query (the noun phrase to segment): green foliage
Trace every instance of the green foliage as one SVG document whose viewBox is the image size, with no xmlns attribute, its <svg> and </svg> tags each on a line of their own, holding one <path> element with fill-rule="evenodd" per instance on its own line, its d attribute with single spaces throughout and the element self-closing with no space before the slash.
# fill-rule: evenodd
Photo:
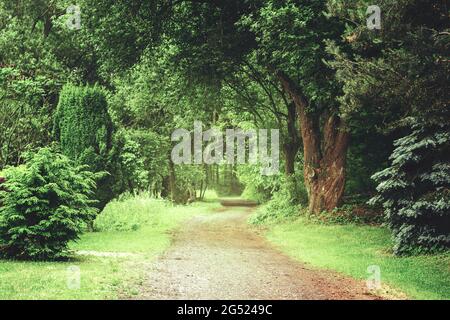
<svg viewBox="0 0 450 320">
<path fill-rule="evenodd" d="M 204 166 L 196 165 L 179 165 L 175 167 L 176 181 L 176 187 L 179 199 L 178 199 L 177 203 L 186 203 L 190 197 L 193 197 L 196 190 L 200 188 L 202 181 L 205 181 L 206 175 L 205 171 Z"/>
<path fill-rule="evenodd" d="M 94 202 L 91 198 L 95 185 L 95 174 L 87 171 L 85 167 L 76 166 L 74 162 L 50 148 L 42 148 L 35 154 L 29 154 L 26 158 L 26 164 L 18 167 L 8 167 L 3 172 L 7 180 L 0 191 L 0 201 L 2 205 L 0 209 L 0 256 L 12 258 L 41 260 L 62 258 L 67 256 L 67 245 L 69 241 L 76 240 L 88 221 L 93 218 L 97 210 L 93 208 Z"/>
<path fill-rule="evenodd" d="M 245 188 L 244 196 L 265 204 L 256 220 L 262 221 L 297 215 L 307 197 L 303 185 L 301 155 L 295 156 L 302 148 L 299 110 L 292 101 L 292 93 L 280 84 L 280 71 L 287 76 L 308 102 L 307 113 L 316 127 L 318 140 L 324 140 L 324 125 L 331 113 L 346 124 L 340 128 L 352 133 L 346 168 L 346 199 L 373 195 L 375 184 L 368 177 L 386 167 L 393 141 L 409 132 L 412 123 L 419 121 L 431 137 L 436 124 L 447 122 L 449 112 L 448 7 L 445 1 L 409 0 L 379 0 L 382 11 L 382 30 L 368 30 L 366 24 L 368 0 L 234 0 L 206 2 L 153 0 L 142 3 L 108 0 L 80 0 L 82 28 L 74 31 L 67 28 L 65 10 L 70 3 L 66 0 L 38 0 L 34 1 L 4 1 L 0 3 L 0 166 L 23 164 L 22 152 L 51 144 L 53 138 L 60 142 L 63 153 L 92 171 L 105 173 L 97 182 L 96 197 L 101 208 L 114 196 L 126 192 L 134 194 L 146 189 L 154 196 L 161 194 L 184 203 L 200 188 L 212 187 L 223 195 L 239 189 L 234 170 L 203 166 L 170 166 L 170 135 L 175 128 L 191 128 L 194 120 L 202 120 L 206 127 L 279 128 L 283 158 L 287 177 L 293 170 L 298 174 L 291 180 L 280 176 L 262 177 L 257 166 L 240 166 L 236 173 Z M 349 205 L 319 218 L 333 223 L 362 222 L 358 207 Z M 419 157 L 437 157 L 442 151 L 429 148 Z M 100 83 L 110 90 L 107 96 L 100 88 L 84 85 Z M 433 172 L 424 160 L 423 171 Z M 398 201 L 398 210 L 410 204 Z M 435 226 L 435 220 L 420 223 Z M 441 171 L 445 172 L 446 161 L 442 161 Z M 50 135 L 53 120 L 55 136 Z"/>
<path fill-rule="evenodd" d="M 388 168 L 374 175 L 379 195 L 371 202 L 380 204 L 384 207 L 387 221 L 392 230 L 395 241 L 394 251 L 398 254 L 407 254 L 419 251 L 431 251 L 449 246 L 449 237 L 448 156 L 448 126 L 443 127 L 449 116 L 449 79 L 448 48 L 448 7 L 445 2 L 418 0 L 404 0 L 400 1 L 382 0 L 378 3 L 382 11 L 382 31 L 367 30 L 365 12 L 368 2 L 364 0 L 350 2 L 343 0 L 329 0 L 329 13 L 354 23 L 347 24 L 343 37 L 347 40 L 345 44 L 337 44 L 334 40 L 329 42 L 328 50 L 334 57 L 329 63 L 336 71 L 336 79 L 343 84 L 343 94 L 339 99 L 344 113 L 360 136 L 365 125 L 376 128 L 383 144 L 374 143 L 372 151 L 360 146 L 353 150 L 367 154 L 360 158 L 373 159 L 363 167 L 375 169 L 377 165 L 385 166 L 383 158 L 370 154 L 391 152 L 390 142 L 397 137 L 404 137 L 397 141 Z M 352 162 L 352 171 L 358 170 L 357 161 Z M 362 185 L 353 178 L 351 186 Z M 371 141 L 365 137 L 363 141 Z"/>
<path fill-rule="evenodd" d="M 335 96 L 340 90 L 334 79 L 334 72 L 322 62 L 330 56 L 325 49 L 325 39 L 338 39 L 344 26 L 337 19 L 326 17 L 324 13 L 326 9 L 326 1 L 320 0 L 311 0 L 305 1 L 291 0 L 285 1 L 274 0 L 263 2 L 262 6 L 250 14 L 242 16 L 240 24 L 254 34 L 257 45 L 254 50 L 260 64 L 281 70 L 288 74 L 300 86 L 310 102 L 310 107 L 315 111 L 319 111 L 325 108 L 336 107 Z"/>
<path fill-rule="evenodd" d="M 117 180 L 116 189 L 117 187 L 116 193 L 121 193 L 127 190 L 133 193 L 149 189 L 149 171 L 146 170 L 145 159 L 142 152 L 140 143 L 128 132 L 125 130 L 120 130 L 115 134 L 114 145 L 115 153 L 118 155 L 119 159 L 120 170 L 116 170 L 116 182 Z"/>
<path fill-rule="evenodd" d="M 51 108 L 51 104 L 48 100 L 50 93 L 46 93 L 47 85 L 47 80 L 44 76 L 28 77 L 24 76 L 25 71 L 16 66 L 12 67 L 2 67 L 0 70 L 0 128 L 0 167 L 9 164 L 19 164 L 22 160 L 21 156 L 23 152 L 28 151 L 48 141 L 50 137 L 51 117 L 50 112 Z"/>
<path fill-rule="evenodd" d="M 63 153 L 76 161 L 80 164 L 88 165 L 90 170 L 94 172 L 109 172 L 97 181 L 97 190 L 96 195 L 100 208 L 104 206 L 110 200 L 114 197 L 113 188 L 114 182 L 114 178 L 112 170 L 115 159 L 111 159 L 112 140 L 113 128 L 112 122 L 108 113 L 105 94 L 99 87 L 80 87 L 68 84 L 64 87 L 60 94 L 58 106 L 54 119 L 54 131 L 55 137 L 60 143 Z"/>
<path fill-rule="evenodd" d="M 294 175 L 280 178 L 279 185 L 272 195 L 269 201 L 258 209 L 256 213 L 250 219 L 250 223 L 257 224 L 261 224 L 270 223 L 299 216 L 302 212 L 302 208 L 308 203 L 308 199 L 307 192 L 301 179 L 298 175 Z"/>
<path fill-rule="evenodd" d="M 212 203 L 199 202 L 186 206 L 177 206 L 167 199 L 155 198 L 150 193 L 142 193 L 137 195 L 125 194 L 110 202 L 96 218 L 94 222 L 95 230 L 99 232 L 134 232 L 138 234 L 142 232 L 148 232 L 148 228 L 157 230 L 162 229 L 168 230 L 168 225 L 172 229 L 180 220 L 184 220 L 188 217 L 210 211 L 221 205 L 214 199 L 217 195 L 209 193 L 208 196 L 211 196 Z M 124 247 L 133 246 L 133 244 L 126 243 L 116 244 L 116 246 Z M 119 250 L 113 246 L 109 250 Z M 142 249 L 145 251 L 145 245 Z M 96 237 L 94 233 L 93 237 Z"/>
<path fill-rule="evenodd" d="M 98 215 L 94 222 L 94 229 L 97 231 L 135 231 L 146 225 L 159 223 L 157 222 L 155 213 L 166 211 L 168 208 L 173 206 L 170 202 L 162 199 L 154 199 L 148 194 L 145 193 L 135 197 L 123 195 L 118 199 L 109 203 L 105 208 L 102 213 Z"/>
<path fill-rule="evenodd" d="M 372 202 L 382 204 L 390 227 L 393 232 L 395 243 L 394 249 L 397 254 L 406 254 L 418 251 L 433 251 L 444 248 L 450 248 L 450 135 L 448 126 L 444 125 L 431 128 L 427 128 L 416 125 L 412 133 L 403 138 L 396 141 L 396 148 L 391 157 L 392 162 L 389 167 L 373 176 L 379 184 L 377 188 L 379 195 L 371 200 Z"/>
<path fill-rule="evenodd" d="M 337 70 L 336 79 L 343 84 L 343 94 L 340 98 L 343 112 L 350 117 L 365 115 L 365 120 L 376 121 L 372 126 L 377 126 L 384 130 L 402 127 L 409 127 L 411 117 L 424 121 L 444 122 L 448 119 L 449 81 L 449 67 L 446 61 L 448 54 L 448 9 L 445 4 L 424 0 L 404 0 L 400 1 L 382 0 L 379 4 L 383 13 L 382 32 L 367 30 L 365 12 L 367 5 L 367 0 L 360 0 L 349 3 L 344 0 L 331 0 L 329 9 L 342 19 L 354 21 L 354 24 L 348 24 L 344 35 L 348 42 L 340 46 L 334 41 L 329 41 L 328 51 L 334 55 L 330 65 Z M 418 114 L 427 116 L 420 118 Z"/>
<path fill-rule="evenodd" d="M 365 205 L 361 204 L 347 204 L 335 209 L 331 212 L 322 212 L 320 215 L 308 217 L 313 221 L 320 223 L 344 225 L 348 224 L 365 225 L 379 225 L 384 222 L 384 218 L 382 210 Z"/>
<path fill-rule="evenodd" d="M 58 108 L 55 117 L 55 134 L 57 139 L 60 140 L 61 148 L 68 156 L 81 162 L 92 157 L 97 161 L 92 163 L 93 169 L 101 168 L 100 157 L 106 157 L 110 148 L 111 141 L 112 125 L 107 109 L 107 104 L 105 96 L 102 90 L 96 87 L 79 87 L 72 85 L 66 85 L 60 93 Z M 92 153 L 98 153 L 93 156 Z"/>
<path fill-rule="evenodd" d="M 245 187 L 242 196 L 243 197 L 250 200 L 253 200 L 259 203 L 264 203 L 268 201 L 272 195 L 274 191 L 279 185 L 279 176 L 265 176 L 261 175 L 259 166 L 245 165 L 238 166 L 237 174 L 240 181 Z"/>
<path fill-rule="evenodd" d="M 52 119 L 58 100 L 58 94 L 65 82 L 72 81 L 78 81 L 82 80 L 95 81 L 95 64 L 93 60 L 92 48 L 86 41 L 86 37 L 67 28 L 66 23 L 67 16 L 63 14 L 70 3 L 65 0 L 40 0 L 19 2 L 11 1 L 1 1 L 0 6 L 0 142 L 0 167 L 7 165 L 16 165 L 23 162 L 22 153 L 47 145 L 51 142 Z"/>
</svg>

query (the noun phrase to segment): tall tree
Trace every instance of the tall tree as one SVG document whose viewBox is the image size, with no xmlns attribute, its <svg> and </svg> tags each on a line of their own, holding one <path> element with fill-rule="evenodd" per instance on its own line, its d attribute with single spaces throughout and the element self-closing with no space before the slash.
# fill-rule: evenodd
<svg viewBox="0 0 450 320">
<path fill-rule="evenodd" d="M 102 208 L 115 196 L 113 190 L 114 182 L 115 178 L 113 169 L 114 165 L 111 155 L 112 146 L 113 126 L 111 119 L 108 112 L 106 98 L 104 93 L 100 88 L 94 87 L 79 87 L 71 85 L 66 85 L 61 92 L 57 110 L 54 117 L 54 133 L 56 140 L 60 143 L 63 153 L 79 163 L 83 165 L 88 165 L 90 170 L 94 172 L 104 172 L 103 178 L 97 180 L 97 187 L 96 198 L 99 202 L 99 207 Z"/>
<path fill-rule="evenodd" d="M 304 178 L 309 196 L 309 212 L 316 213 L 332 209 L 341 204 L 344 193 L 345 183 L 346 155 L 349 142 L 349 134 L 345 120 L 340 115 L 340 106 L 337 100 L 340 90 L 339 85 L 334 82 L 334 72 L 323 61 L 329 57 L 326 51 L 326 39 L 339 39 L 343 26 L 335 19 L 329 19 L 324 14 L 326 7 L 323 1 L 268 1 L 254 13 L 243 18 L 242 25 L 249 28 L 255 35 L 257 41 L 256 54 L 261 64 L 271 71 L 281 84 L 286 94 L 290 96 L 296 108 L 303 145 L 304 171 Z"/>
</svg>

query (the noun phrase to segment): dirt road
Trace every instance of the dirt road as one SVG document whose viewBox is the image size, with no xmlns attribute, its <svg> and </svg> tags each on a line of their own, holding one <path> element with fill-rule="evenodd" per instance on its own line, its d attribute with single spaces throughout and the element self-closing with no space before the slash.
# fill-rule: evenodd
<svg viewBox="0 0 450 320">
<path fill-rule="evenodd" d="M 314 270 L 291 259 L 272 246 L 246 224 L 246 220 L 252 209 L 234 207 L 221 210 L 208 216 L 202 215 L 195 218 L 185 225 L 175 234 L 173 246 L 148 269 L 148 277 L 143 283 L 138 299 L 374 299 L 378 298 L 367 293 L 364 282 L 353 280 L 334 273 Z"/>
</svg>

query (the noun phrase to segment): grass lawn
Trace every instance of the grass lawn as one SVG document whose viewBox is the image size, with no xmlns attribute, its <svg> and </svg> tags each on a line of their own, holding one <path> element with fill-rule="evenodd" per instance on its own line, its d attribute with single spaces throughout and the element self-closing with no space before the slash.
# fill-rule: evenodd
<svg viewBox="0 0 450 320">
<path fill-rule="evenodd" d="M 370 274 L 366 272 L 369 265 L 376 265 L 380 267 L 382 284 L 386 284 L 390 287 L 399 290 L 412 299 L 450 299 L 450 254 L 428 255 L 409 257 L 395 257 L 390 253 L 391 243 L 389 231 L 384 228 L 369 226 L 345 225 L 325 225 L 313 223 L 302 219 L 293 222 L 285 223 L 271 226 L 267 234 L 268 239 L 282 250 L 296 259 L 307 263 L 319 268 L 330 269 L 338 271 L 358 279 L 367 279 Z"/>
<path fill-rule="evenodd" d="M 71 249 L 78 251 L 94 251 L 102 254 L 121 253 L 127 256 L 111 256 L 75 255 L 71 261 L 63 262 L 24 262 L 0 260 L 0 299 L 116 299 L 121 294 L 129 295 L 138 294 L 136 287 L 142 280 L 145 274 L 145 266 L 170 245 L 171 239 L 169 232 L 194 215 L 204 212 L 205 214 L 219 204 L 213 203 L 197 203 L 187 207 L 173 207 L 164 205 L 156 200 L 141 198 L 124 200 L 110 203 L 101 214 L 102 218 L 98 218 L 99 224 L 104 231 L 83 234 L 79 242 L 70 244 Z M 79 287 L 73 279 L 77 279 L 78 269 L 80 276 Z M 114 229 L 126 229 L 130 227 L 130 231 L 114 231 Z"/>
</svg>

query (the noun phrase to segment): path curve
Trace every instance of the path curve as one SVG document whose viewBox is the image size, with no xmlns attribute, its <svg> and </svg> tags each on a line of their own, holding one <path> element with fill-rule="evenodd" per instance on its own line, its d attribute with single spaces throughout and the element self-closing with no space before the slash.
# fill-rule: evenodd
<svg viewBox="0 0 450 320">
<path fill-rule="evenodd" d="M 348 278 L 333 272 L 315 270 L 289 258 L 271 245 L 247 225 L 246 220 L 253 209 L 247 208 L 223 208 L 212 214 L 197 216 L 184 225 L 174 236 L 174 242 L 170 249 L 150 267 L 137 299 L 246 299 L 250 300 L 259 299 L 376 299 L 378 298 L 368 293 L 363 282 Z"/>
</svg>

